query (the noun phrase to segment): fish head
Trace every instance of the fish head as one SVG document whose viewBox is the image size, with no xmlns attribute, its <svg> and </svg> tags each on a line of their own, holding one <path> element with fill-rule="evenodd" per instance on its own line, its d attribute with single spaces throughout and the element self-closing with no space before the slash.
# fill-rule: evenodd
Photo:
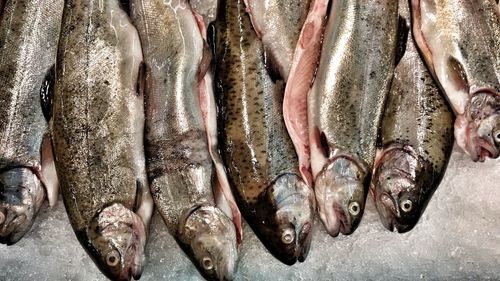
<svg viewBox="0 0 500 281">
<path fill-rule="evenodd" d="M 284 174 L 275 180 L 262 195 L 256 208 L 256 218 L 252 225 L 255 233 L 270 252 L 272 254 L 282 262 L 288 265 L 292 265 L 297 261 L 302 262 L 306 259 L 310 248 L 315 209 L 315 201 L 313 189 L 309 188 L 298 174 Z"/>
<path fill-rule="evenodd" d="M 131 210 L 119 203 L 114 203 L 102 209 L 92 220 L 87 230 L 88 243 L 86 248 L 90 253 L 95 262 L 103 273 L 109 278 L 113 280 L 121 280 L 139 279 L 142 273 L 142 265 L 144 261 L 144 248 L 146 240 L 146 232 L 144 224 L 141 218 Z"/>
<path fill-rule="evenodd" d="M 332 236 L 337 236 L 340 232 L 345 235 L 353 233 L 359 224 L 363 215 L 367 191 L 367 172 L 359 162 L 349 157 L 339 156 L 330 161 L 316 177 L 315 186 L 315 191 L 319 214 L 328 233 Z"/>
<path fill-rule="evenodd" d="M 490 89 L 483 89 L 474 93 L 471 97 L 464 114 L 458 115 L 455 124 L 455 135 L 457 142 L 474 161 L 484 162 L 486 158 L 497 158 L 500 154 L 500 93 Z"/>
<path fill-rule="evenodd" d="M 200 272 L 207 280 L 233 280 L 237 264 L 238 256 L 236 233 L 232 220 L 218 208 L 213 206 L 198 206 L 187 211 L 180 221 L 177 238 L 181 245 Z"/>
<path fill-rule="evenodd" d="M 21 167 L 7 170 L 0 172 L 0 243 L 10 245 L 14 244 L 22 238 L 31 227 L 34 221 L 35 216 L 42 204 L 45 197 L 45 192 L 42 184 L 36 175 L 30 169 Z"/>
<path fill-rule="evenodd" d="M 376 207 L 383 225 L 390 231 L 397 230 L 400 234 L 410 230 L 416 225 L 425 206 L 425 202 L 426 194 L 432 189 L 433 180 L 434 176 L 430 168 L 430 164 L 420 158 L 410 149 L 391 149 L 383 155 L 381 159 L 376 165 L 374 174 L 372 178 L 372 188 L 374 191 Z"/>
</svg>

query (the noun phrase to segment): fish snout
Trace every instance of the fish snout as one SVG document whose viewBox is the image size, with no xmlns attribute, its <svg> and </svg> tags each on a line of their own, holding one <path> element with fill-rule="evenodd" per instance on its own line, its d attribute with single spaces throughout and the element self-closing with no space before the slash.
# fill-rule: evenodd
<svg viewBox="0 0 500 281">
<path fill-rule="evenodd" d="M 40 208 L 45 197 L 45 192 L 41 183 L 31 170 L 26 168 L 14 168 L 0 173 L 0 208 L 0 243 L 10 245 L 14 244 L 22 238 L 27 233 L 34 221 L 35 216 Z"/>
<path fill-rule="evenodd" d="M 315 185 L 316 198 L 320 217 L 328 233 L 334 237 L 338 236 L 339 232 L 345 235 L 352 234 L 359 224 L 363 215 L 367 191 L 366 172 L 355 160 L 347 157 L 338 157 L 331 161 L 316 178 Z"/>
<path fill-rule="evenodd" d="M 455 137 L 460 147 L 475 161 L 483 162 L 488 158 L 494 159 L 500 157 L 500 93 L 490 89 L 482 89 L 473 93 L 469 103 L 464 114 L 458 115 L 455 122 Z"/>
</svg>

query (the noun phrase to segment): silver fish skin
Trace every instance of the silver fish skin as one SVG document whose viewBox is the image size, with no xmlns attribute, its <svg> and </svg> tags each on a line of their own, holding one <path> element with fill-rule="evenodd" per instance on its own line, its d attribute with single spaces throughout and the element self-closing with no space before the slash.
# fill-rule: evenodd
<svg viewBox="0 0 500 281">
<path fill-rule="evenodd" d="M 146 144 L 147 169 L 154 201 L 169 230 L 204 277 L 210 280 L 233 280 L 238 258 L 236 233 L 232 220 L 217 207 L 214 195 L 214 177 L 215 171 L 212 161 L 204 118 L 204 95 L 213 93 L 202 92 L 205 74 L 209 68 L 210 52 L 202 37 L 203 25 L 195 17 L 188 2 L 184 0 L 175 0 L 167 3 L 162 0 L 133 0 L 132 5 L 132 17 L 138 29 L 143 46 L 145 63 L 147 71 L 145 88 Z"/>
<path fill-rule="evenodd" d="M 431 75 L 418 51 L 411 33 L 409 6 L 409 0 L 399 0 L 400 24 L 398 34 L 400 50 L 405 52 L 396 67 L 381 126 L 381 146 L 376 158 L 370 190 L 374 198 L 381 221 L 386 228 L 391 231 L 395 230 L 401 233 L 409 231 L 416 225 L 432 195 L 438 186 L 443 176 L 453 148 L 453 130 L 454 116 L 443 94 Z"/>
<path fill-rule="evenodd" d="M 291 66 L 296 45 L 303 25 L 307 17 L 311 0 L 245 0 L 245 4 L 250 15 L 254 29 L 263 45 L 266 66 L 270 71 L 274 77 L 287 81 Z"/>
<path fill-rule="evenodd" d="M 216 16 L 217 10 L 218 0 L 190 0 L 189 3 L 193 11 L 198 14 L 203 18 L 204 24 L 207 28 L 210 23 L 214 21 Z"/>
<path fill-rule="evenodd" d="M 475 161 L 483 162 L 487 158 L 497 158 L 500 154 L 500 11 L 495 0 L 479 0 L 473 1 L 451 0 L 444 1 L 412 0 L 413 32 L 418 46 L 429 68 L 443 90 L 456 115 L 455 126 L 455 137 L 458 145 Z"/>
<path fill-rule="evenodd" d="M 50 0 L 18 1 L 2 1 L 0 7 L 2 15 L 0 19 L 0 92 L 0 149 L 0 243 L 14 244 L 29 230 L 46 196 L 52 207 L 57 201 L 57 186 L 48 131 L 48 124 L 42 106 L 43 85 L 53 83 L 52 67 L 55 63 L 63 6 L 63 0 Z"/>
<path fill-rule="evenodd" d="M 118 0 L 70 0 L 65 2 L 61 35 L 57 56 L 52 127 L 56 167 L 66 210 L 77 238 L 102 272 L 112 280 L 127 280 L 140 278 L 145 260 L 144 251 L 149 224 L 153 209 L 153 203 L 149 190 L 146 174 L 143 138 L 144 122 L 143 93 L 140 82 L 144 73 L 142 65 L 142 51 L 138 34 Z"/>
<path fill-rule="evenodd" d="M 386 98 L 389 89 L 395 62 L 398 15 L 398 1 L 386 0 L 369 1 L 365 0 L 342 0 L 333 2 L 325 32 L 320 62 L 314 84 L 309 95 L 308 106 L 311 159 L 311 164 L 315 185 L 315 192 L 320 217 L 330 235 L 337 236 L 339 231 L 346 235 L 352 233 L 360 222 L 363 213 L 370 176 L 375 157 L 377 135 Z"/>
</svg>

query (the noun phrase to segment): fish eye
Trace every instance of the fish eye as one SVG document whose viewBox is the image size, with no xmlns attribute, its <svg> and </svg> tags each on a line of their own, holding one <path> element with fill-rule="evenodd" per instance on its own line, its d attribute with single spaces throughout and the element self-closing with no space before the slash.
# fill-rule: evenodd
<svg viewBox="0 0 500 281">
<path fill-rule="evenodd" d="M 202 260 L 202 265 L 205 270 L 211 270 L 213 267 L 213 263 L 211 258 L 209 257 L 204 257 Z"/>
<path fill-rule="evenodd" d="M 284 244 L 290 244 L 294 241 L 295 237 L 294 232 L 292 229 L 288 228 L 284 230 L 282 234 L 281 239 Z"/>
<path fill-rule="evenodd" d="M 400 203 L 400 207 L 404 212 L 408 212 L 411 211 L 412 207 L 412 201 L 408 199 L 405 200 Z"/>
<path fill-rule="evenodd" d="M 360 207 L 358 202 L 351 202 L 348 209 L 350 214 L 354 216 L 358 215 L 360 212 Z"/>
<path fill-rule="evenodd" d="M 116 250 L 114 250 L 110 252 L 106 255 L 106 264 L 107 262 L 108 266 L 112 266 L 112 267 L 117 265 L 120 261 L 120 255 L 118 251 Z"/>
<path fill-rule="evenodd" d="M 500 130 L 496 130 L 498 131 L 494 131 L 493 134 L 494 140 L 497 144 L 500 143 Z"/>
</svg>

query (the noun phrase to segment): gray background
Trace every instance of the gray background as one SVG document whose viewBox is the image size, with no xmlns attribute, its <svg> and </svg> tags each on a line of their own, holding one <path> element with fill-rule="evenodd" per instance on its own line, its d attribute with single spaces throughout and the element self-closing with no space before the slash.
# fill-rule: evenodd
<svg viewBox="0 0 500 281">
<path fill-rule="evenodd" d="M 382 226 L 370 197 L 361 225 L 352 236 L 328 237 L 320 222 L 316 222 L 311 251 L 306 262 L 289 267 L 280 263 L 267 252 L 246 225 L 236 280 L 452 280 L 500 280 L 500 160 L 490 160 L 485 163 L 473 163 L 459 150 L 455 149 L 443 182 L 436 192 L 418 225 L 410 232 L 405 234 L 391 233 Z M 106 280 L 97 269 L 78 243 L 70 226 L 61 201 L 54 209 L 50 211 L 45 204 L 31 231 L 18 244 L 8 247 L 0 244 L 0 280 Z M 141 280 L 203 280 L 194 267 L 181 251 L 167 232 L 159 216 L 155 214 L 150 240 L 146 252 L 148 261 Z"/>
</svg>

